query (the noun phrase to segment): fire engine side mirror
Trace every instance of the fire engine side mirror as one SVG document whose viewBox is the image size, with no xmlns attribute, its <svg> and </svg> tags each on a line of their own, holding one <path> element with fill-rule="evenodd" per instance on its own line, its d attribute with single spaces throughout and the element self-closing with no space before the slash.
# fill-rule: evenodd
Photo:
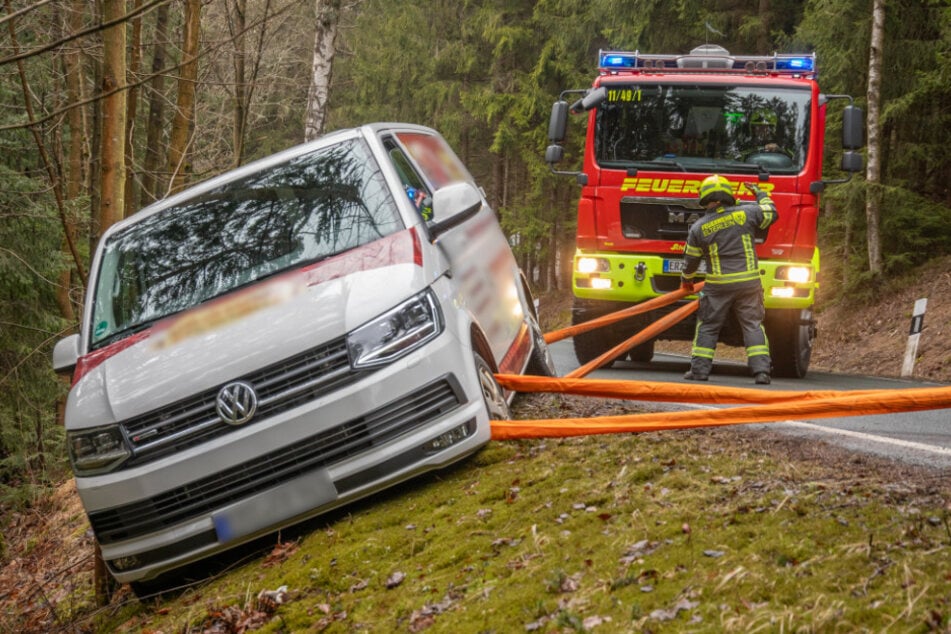
<svg viewBox="0 0 951 634">
<path fill-rule="evenodd" d="M 862 156 L 860 153 L 853 151 L 844 151 L 841 161 L 841 170 L 847 172 L 852 173 L 861 172 L 864 168 L 864 161 Z"/>
<path fill-rule="evenodd" d="M 607 90 L 603 86 L 588 92 L 583 98 L 571 105 L 570 110 L 575 113 L 586 112 L 598 106 L 607 99 Z"/>
<path fill-rule="evenodd" d="M 558 163 L 563 159 L 564 153 L 564 149 L 561 145 L 553 144 L 546 147 L 545 158 L 546 163 L 551 164 Z"/>
<path fill-rule="evenodd" d="M 556 144 L 563 142 L 566 136 L 568 105 L 566 101 L 560 100 L 553 103 L 548 130 L 548 140 Z"/>
<path fill-rule="evenodd" d="M 842 145 L 845 150 L 857 150 L 864 147 L 864 114 L 861 108 L 851 105 L 844 107 L 843 114 L 842 141 Z M 861 167 L 857 170 L 846 170 L 849 171 L 860 171 Z M 845 169 L 843 158 L 843 169 Z"/>
</svg>

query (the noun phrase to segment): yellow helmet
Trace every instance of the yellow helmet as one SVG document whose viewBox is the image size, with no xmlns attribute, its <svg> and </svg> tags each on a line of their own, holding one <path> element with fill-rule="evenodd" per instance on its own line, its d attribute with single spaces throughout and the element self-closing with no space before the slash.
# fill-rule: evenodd
<svg viewBox="0 0 951 634">
<path fill-rule="evenodd" d="M 699 204 L 704 207 L 709 203 L 715 201 L 730 205 L 735 205 L 735 198 L 733 194 L 733 188 L 728 179 L 719 175 L 715 174 L 708 177 L 702 181 L 699 191 L 700 195 Z"/>
</svg>

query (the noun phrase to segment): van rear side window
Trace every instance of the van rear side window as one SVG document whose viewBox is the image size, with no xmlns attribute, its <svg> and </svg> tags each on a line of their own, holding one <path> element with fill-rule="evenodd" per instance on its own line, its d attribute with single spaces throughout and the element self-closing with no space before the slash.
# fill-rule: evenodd
<svg viewBox="0 0 951 634">
<path fill-rule="evenodd" d="M 93 310 L 91 348 L 101 347 L 151 325 L 155 321 L 271 275 L 316 262 L 404 229 L 395 203 L 368 148 L 360 141 L 345 141 L 203 193 L 149 217 L 114 236 L 105 247 L 100 266 Z"/>
</svg>

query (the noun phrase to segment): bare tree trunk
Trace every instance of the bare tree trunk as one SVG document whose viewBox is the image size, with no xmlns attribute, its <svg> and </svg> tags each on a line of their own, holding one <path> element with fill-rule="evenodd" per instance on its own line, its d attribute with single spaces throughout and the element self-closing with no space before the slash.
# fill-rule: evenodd
<svg viewBox="0 0 951 634">
<path fill-rule="evenodd" d="M 759 0 L 758 13 L 760 21 L 760 27 L 757 34 L 757 51 L 761 54 L 767 54 L 771 53 L 770 31 L 771 25 L 770 0 Z"/>
<path fill-rule="evenodd" d="M 233 55 L 234 77 L 233 137 L 233 166 L 237 167 L 242 163 L 244 152 L 245 129 L 247 120 L 246 83 L 246 42 L 245 37 L 247 0 L 232 0 L 233 13 L 229 11 L 229 23 L 234 49 Z"/>
<path fill-rule="evenodd" d="M 101 164 L 99 223 L 100 234 L 121 218 L 124 211 L 126 115 L 127 111 L 126 92 L 116 89 L 122 85 L 126 77 L 126 26 L 124 22 L 103 30 L 103 74 L 101 88 L 103 93 L 108 95 L 103 100 L 103 114 L 100 150 Z M 103 0 L 103 20 L 107 22 L 125 16 L 125 0 Z"/>
<path fill-rule="evenodd" d="M 163 164 L 160 146 L 163 129 L 165 94 L 164 73 L 160 72 L 165 67 L 166 51 L 168 40 L 168 26 L 169 4 L 162 4 L 156 10 L 155 37 L 152 64 L 152 77 L 150 81 L 149 108 L 145 154 L 142 177 L 140 205 L 145 206 L 158 198 L 160 190 L 164 189 L 164 179 L 159 177 L 158 171 Z"/>
<path fill-rule="evenodd" d="M 873 0 L 872 27 L 869 61 L 869 74 L 867 94 L 868 108 L 867 130 L 868 142 L 868 162 L 866 176 L 868 187 L 866 197 L 867 241 L 868 247 L 869 271 L 874 274 L 881 274 L 883 267 L 879 226 L 882 200 L 881 166 L 880 111 L 881 99 L 880 90 L 882 79 L 885 9 L 885 0 Z"/>
<path fill-rule="evenodd" d="M 139 91 L 137 80 L 141 69 L 141 15 L 131 19 L 132 32 L 130 50 L 128 90 L 126 99 L 127 105 L 125 143 L 125 205 L 122 217 L 126 217 L 134 213 L 136 204 L 136 184 L 134 162 L 134 147 L 133 143 Z M 133 0 L 134 10 L 141 9 L 142 0 Z"/>
<path fill-rule="evenodd" d="M 308 97 L 304 139 L 308 141 L 321 136 L 326 120 L 326 109 L 331 81 L 333 62 L 336 50 L 336 41 L 342 0 L 316 0 L 316 17 L 317 21 L 313 51 L 312 74 Z"/>
<path fill-rule="evenodd" d="M 73 257 L 77 271 L 85 287 L 86 279 L 81 259 L 69 231 L 69 226 L 59 171 L 50 157 L 37 126 L 31 125 L 30 130 L 44 165 L 56 202 L 65 237 L 66 244 Z M 36 119 L 33 106 L 33 94 L 28 82 L 23 60 L 19 58 L 16 63 L 19 78 L 24 98 L 24 104 L 28 119 L 32 124 Z M 19 47 L 14 20 L 10 18 L 7 22 L 9 36 L 14 52 L 19 53 Z M 13 13 L 9 0 L 5 0 L 5 7 L 8 15 Z"/>
<path fill-rule="evenodd" d="M 171 131 L 168 152 L 168 170 L 171 175 L 169 192 L 173 193 L 183 189 L 186 183 L 186 172 L 191 171 L 187 159 L 191 135 L 194 129 L 195 99 L 198 65 L 197 58 L 199 46 L 201 0 L 186 0 L 183 30 L 183 62 L 178 82 L 178 94 L 175 114 Z"/>
</svg>

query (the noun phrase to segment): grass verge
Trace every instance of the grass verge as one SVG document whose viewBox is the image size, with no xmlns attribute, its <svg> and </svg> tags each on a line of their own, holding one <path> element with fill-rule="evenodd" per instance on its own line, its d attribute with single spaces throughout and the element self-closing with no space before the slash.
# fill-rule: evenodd
<svg viewBox="0 0 951 634">
<path fill-rule="evenodd" d="M 776 434 L 742 428 L 495 443 L 460 465 L 372 498 L 311 526 L 310 531 L 278 541 L 268 552 L 238 568 L 159 603 L 143 604 L 121 594 L 110 610 L 83 620 L 86 631 L 175 632 L 497 632 L 602 632 L 948 631 L 951 612 L 951 536 L 948 474 L 915 469 Z M 593 416 L 631 410 L 631 404 L 533 394 L 516 401 L 516 419 L 548 415 Z"/>
</svg>

